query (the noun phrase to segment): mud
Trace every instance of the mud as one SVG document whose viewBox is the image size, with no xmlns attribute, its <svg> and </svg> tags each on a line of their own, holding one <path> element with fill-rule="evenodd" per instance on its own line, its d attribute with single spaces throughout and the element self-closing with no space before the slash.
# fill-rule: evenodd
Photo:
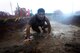
<svg viewBox="0 0 80 53">
<path fill-rule="evenodd" d="M 46 34 L 37 34 L 31 35 L 35 38 L 34 39 L 27 41 L 23 41 L 25 40 L 24 37 L 25 33 L 23 29 L 23 31 L 18 31 L 7 33 L 5 37 L 4 38 L 0 40 L 0 53 L 79 53 L 80 51 L 79 52 L 80 48 L 80 37 L 79 39 L 80 35 L 79 37 L 80 33 L 80 27 L 79 27 L 72 25 L 66 25 L 56 22 L 51 22 L 52 31 L 50 35 Z M 40 35 L 45 35 L 43 36 L 38 36 Z"/>
</svg>

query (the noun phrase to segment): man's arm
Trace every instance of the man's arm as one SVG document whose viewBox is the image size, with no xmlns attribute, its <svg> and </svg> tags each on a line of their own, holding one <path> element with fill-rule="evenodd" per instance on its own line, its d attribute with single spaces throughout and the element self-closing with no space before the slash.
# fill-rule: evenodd
<svg viewBox="0 0 80 53">
<path fill-rule="evenodd" d="M 47 17 L 45 20 L 48 26 L 48 33 L 52 32 L 51 31 L 51 25 L 49 20 L 48 19 Z"/>
<path fill-rule="evenodd" d="M 28 24 L 26 28 L 27 28 L 26 31 L 26 37 L 24 38 L 28 38 L 30 34 L 30 27 L 32 27 Z"/>
<path fill-rule="evenodd" d="M 33 22 L 33 17 L 35 16 L 31 17 L 30 17 L 27 24 L 26 29 L 26 38 L 29 37 L 30 33 L 30 29 Z"/>
</svg>

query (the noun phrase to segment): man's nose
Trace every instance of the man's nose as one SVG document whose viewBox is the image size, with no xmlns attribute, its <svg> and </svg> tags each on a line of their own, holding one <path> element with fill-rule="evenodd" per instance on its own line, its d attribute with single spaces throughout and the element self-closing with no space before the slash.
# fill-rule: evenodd
<svg viewBox="0 0 80 53">
<path fill-rule="evenodd" d="M 45 17 L 42 15 L 40 15 L 40 17 Z"/>
</svg>

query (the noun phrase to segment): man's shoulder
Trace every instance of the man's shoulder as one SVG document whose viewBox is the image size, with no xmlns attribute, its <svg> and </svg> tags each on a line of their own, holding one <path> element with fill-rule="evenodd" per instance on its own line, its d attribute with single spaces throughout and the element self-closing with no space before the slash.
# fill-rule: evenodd
<svg viewBox="0 0 80 53">
<path fill-rule="evenodd" d="M 35 19 L 36 15 L 34 15 L 29 19 Z"/>
<path fill-rule="evenodd" d="M 31 17 L 30 16 L 29 23 L 30 24 L 34 23 L 36 19 L 35 20 L 35 15 Z"/>
<path fill-rule="evenodd" d="M 47 15 L 46 17 L 45 15 L 45 20 L 48 19 Z"/>
<path fill-rule="evenodd" d="M 46 15 L 45 18 L 48 18 Z"/>
</svg>

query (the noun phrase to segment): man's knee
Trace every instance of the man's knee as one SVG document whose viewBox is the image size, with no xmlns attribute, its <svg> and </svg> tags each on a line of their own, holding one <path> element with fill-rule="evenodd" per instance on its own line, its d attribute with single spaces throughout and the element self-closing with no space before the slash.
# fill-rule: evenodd
<svg viewBox="0 0 80 53">
<path fill-rule="evenodd" d="M 38 33 L 40 33 L 40 29 L 37 27 L 32 27 L 32 29 Z"/>
<path fill-rule="evenodd" d="M 43 28 L 47 28 L 49 26 L 45 24 L 43 27 Z"/>
<path fill-rule="evenodd" d="M 48 25 L 45 25 L 42 27 L 43 33 L 47 33 L 47 30 L 46 30 L 48 27 Z"/>
</svg>

